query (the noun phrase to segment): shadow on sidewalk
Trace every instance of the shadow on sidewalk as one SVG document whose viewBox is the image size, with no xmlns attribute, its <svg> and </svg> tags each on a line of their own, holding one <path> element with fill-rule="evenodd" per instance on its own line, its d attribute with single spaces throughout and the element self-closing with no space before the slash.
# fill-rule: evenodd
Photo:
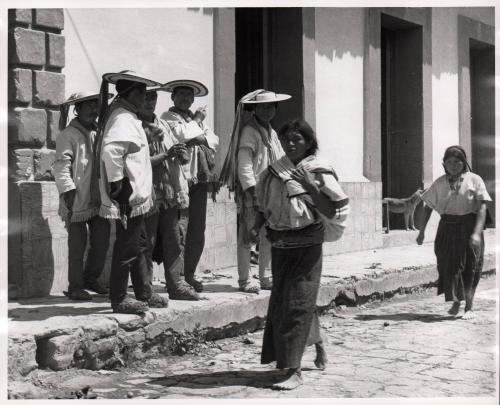
<svg viewBox="0 0 500 405">
<path fill-rule="evenodd" d="M 235 287 L 229 284 L 206 283 L 205 285 L 204 283 L 204 288 L 203 292 L 222 293 L 231 293 L 238 292 L 238 288 Z"/>
<path fill-rule="evenodd" d="M 284 377 L 286 370 L 280 370 L 277 369 L 273 370 L 249 371 L 251 370 L 211 372 L 204 373 L 182 374 L 152 379 L 148 383 L 162 385 L 166 387 L 175 386 L 196 389 L 203 389 L 219 387 L 238 386 L 245 386 L 257 388 L 270 388 L 271 385 L 279 381 Z"/>
<path fill-rule="evenodd" d="M 428 314 L 407 313 L 401 313 L 397 314 L 391 314 L 369 315 L 356 315 L 354 319 L 361 321 L 381 320 L 394 321 L 418 321 L 427 323 L 447 321 L 458 319 L 454 316 L 450 315 Z"/>
<path fill-rule="evenodd" d="M 97 314 L 105 312 L 111 312 L 111 308 L 109 300 L 106 296 L 101 296 L 92 294 L 93 300 L 84 302 L 72 301 L 65 297 L 57 296 L 19 300 L 16 302 L 22 306 L 17 306 L 8 310 L 8 318 L 13 321 L 41 321 L 58 316 L 77 316 Z"/>
</svg>

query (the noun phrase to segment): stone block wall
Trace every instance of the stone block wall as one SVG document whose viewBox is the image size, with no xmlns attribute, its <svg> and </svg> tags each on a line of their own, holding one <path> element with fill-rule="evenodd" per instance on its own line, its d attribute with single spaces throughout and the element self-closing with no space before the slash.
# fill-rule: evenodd
<svg viewBox="0 0 500 405">
<path fill-rule="evenodd" d="M 236 265 L 237 220 L 237 214 L 236 205 L 229 195 L 227 189 L 223 189 L 217 197 L 217 201 L 215 204 L 209 199 L 207 206 L 207 219 L 205 237 L 205 249 L 201 258 L 198 271 L 202 271 L 205 269 L 214 269 L 227 267 Z"/>
<path fill-rule="evenodd" d="M 39 297 L 62 293 L 67 287 L 68 280 L 67 276 L 68 266 L 67 231 L 64 223 L 58 215 L 59 194 L 54 181 L 23 181 L 17 185 L 11 184 L 12 188 L 18 188 L 18 200 L 21 215 L 16 220 L 16 243 L 9 244 L 9 255 L 14 254 L 19 264 L 14 270 L 15 278 L 12 282 L 16 284 L 18 297 Z M 112 234 L 104 272 L 100 278 L 103 283 L 108 284 L 111 261 L 112 247 L 114 243 L 114 227 L 112 227 Z"/>
<path fill-rule="evenodd" d="M 349 196 L 350 202 L 350 212 L 345 232 L 343 236 L 339 241 L 326 243 L 324 245 L 324 255 L 332 255 L 345 252 L 365 250 L 383 247 L 382 210 L 382 182 L 342 182 L 341 185 L 345 193 Z"/>
<path fill-rule="evenodd" d="M 49 125 L 59 118 L 58 106 L 65 98 L 65 79 L 62 69 L 65 64 L 65 42 L 64 37 L 61 33 L 64 26 L 64 16 L 63 9 L 9 9 L 8 50 L 9 149 L 15 149 L 21 146 L 39 147 L 44 146 L 53 147 L 57 132 L 57 126 Z"/>
<path fill-rule="evenodd" d="M 23 278 L 22 269 L 28 253 L 39 252 L 43 256 L 45 244 L 30 244 L 29 240 L 24 240 L 23 227 L 27 226 L 31 214 L 22 212 L 23 207 L 27 207 L 27 199 L 34 202 L 37 196 L 41 198 L 40 192 L 36 191 L 37 186 L 32 184 L 29 187 L 22 182 L 53 180 L 51 169 L 55 154 L 55 140 L 58 134 L 59 105 L 65 98 L 65 79 L 62 69 L 65 64 L 65 40 L 62 31 L 64 27 L 64 16 L 63 9 L 9 9 L 8 14 L 8 121 L 9 205 L 8 209 L 9 221 L 9 265 L 8 278 L 9 284 L 17 284 L 19 292 L 25 289 L 30 290 L 38 281 L 32 280 L 25 286 L 21 286 Z M 47 288 L 43 285 L 39 285 L 41 291 Z M 33 191 L 34 195 L 23 195 Z M 42 257 L 44 263 L 47 258 Z"/>
</svg>

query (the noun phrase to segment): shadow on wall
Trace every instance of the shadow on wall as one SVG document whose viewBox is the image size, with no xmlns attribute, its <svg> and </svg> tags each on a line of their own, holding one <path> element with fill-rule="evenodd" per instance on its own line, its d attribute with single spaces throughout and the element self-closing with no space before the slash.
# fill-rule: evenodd
<svg viewBox="0 0 500 405">
<path fill-rule="evenodd" d="M 318 54 L 327 57 L 331 62 L 335 59 L 342 59 L 345 55 L 354 58 L 360 58 L 364 56 L 364 40 L 363 42 L 365 8 L 315 8 L 315 24 L 309 24 L 304 27 L 304 34 L 307 39 L 315 40 Z"/>
<path fill-rule="evenodd" d="M 61 229 L 55 226 L 56 222 L 49 214 L 51 210 L 50 197 L 51 190 L 47 186 L 48 182 L 26 182 L 19 185 L 20 208 L 20 218 L 21 224 L 19 241 L 21 245 L 12 247 L 21 251 L 20 266 L 16 269 L 9 269 L 13 271 L 18 271 L 17 284 L 19 297 L 39 297 L 49 295 L 54 285 L 59 284 L 55 274 L 54 252 L 57 254 L 61 253 L 57 247 L 59 237 L 64 236 Z"/>
<path fill-rule="evenodd" d="M 215 13 L 214 12 L 213 8 L 187 8 L 187 10 L 191 12 L 195 12 L 197 13 L 201 10 L 203 14 L 204 15 L 211 16 Z"/>
</svg>

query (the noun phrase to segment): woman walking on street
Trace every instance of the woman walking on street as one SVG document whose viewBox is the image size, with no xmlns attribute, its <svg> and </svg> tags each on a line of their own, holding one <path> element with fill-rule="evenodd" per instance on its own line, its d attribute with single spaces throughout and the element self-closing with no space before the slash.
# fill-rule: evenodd
<svg viewBox="0 0 500 405">
<path fill-rule="evenodd" d="M 420 246 L 424 242 L 425 229 L 433 209 L 441 216 L 434 244 L 434 249 L 437 259 L 438 277 L 438 295 L 444 293 L 446 301 L 453 301 L 448 313 L 452 315 L 457 315 L 461 305 L 461 301 L 465 299 L 465 305 L 463 319 L 470 319 L 474 318 L 473 303 L 475 291 L 481 276 L 484 252 L 484 241 L 483 232 L 487 211 L 487 204 L 491 199 L 481 177 L 471 172 L 464 149 L 459 146 L 451 146 L 446 149 L 443 159 L 445 174 L 437 179 L 422 196 L 425 206 L 417 242 Z"/>
<path fill-rule="evenodd" d="M 317 356 L 314 364 L 321 369 L 325 369 L 327 358 L 320 333 L 316 304 L 322 268 L 322 246 L 325 236 L 324 218 L 331 220 L 347 204 L 348 198 L 343 192 L 330 165 L 316 156 L 318 146 L 315 134 L 311 127 L 304 120 L 293 120 L 284 124 L 278 133 L 285 155 L 263 171 L 256 188 L 259 210 L 253 227 L 250 231 L 250 239 L 256 239 L 262 225 L 266 223 L 267 235 L 272 247 L 272 270 L 273 282 L 262 347 L 261 364 L 277 361 L 276 368 L 288 369 L 283 381 L 273 384 L 272 389 L 291 390 L 302 384 L 301 361 L 306 346 L 315 344 Z"/>
</svg>

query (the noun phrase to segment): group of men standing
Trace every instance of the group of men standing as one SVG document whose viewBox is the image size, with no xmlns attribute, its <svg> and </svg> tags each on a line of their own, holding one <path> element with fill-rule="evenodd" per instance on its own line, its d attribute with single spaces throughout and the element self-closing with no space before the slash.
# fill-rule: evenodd
<svg viewBox="0 0 500 405">
<path fill-rule="evenodd" d="M 194 275 L 203 250 L 206 219 L 207 195 L 211 193 L 214 199 L 218 184 L 215 169 L 215 153 L 219 139 L 204 122 L 206 115 L 205 108 L 200 108 L 194 112 L 190 110 L 195 97 L 205 96 L 209 92 L 203 84 L 192 80 L 176 80 L 163 85 L 133 71 L 104 74 L 99 94 L 81 92 L 71 95 L 61 107 L 60 134 L 56 141 L 56 159 L 54 165 L 54 175 L 60 196 L 60 214 L 68 228 L 68 297 L 73 300 L 91 300 L 91 296 L 86 290 L 107 294 L 108 289 L 97 281 L 103 269 L 109 244 L 111 219 L 116 221 L 116 234 L 111 267 L 109 295 L 113 311 L 120 313 L 143 313 L 150 307 L 167 307 L 169 301 L 163 296 L 154 292 L 152 287 L 153 260 L 164 262 L 166 286 L 170 299 L 197 300 L 204 286 Z M 174 105 L 159 118 L 155 113 L 158 91 L 169 91 Z M 74 105 L 75 118 L 67 125 L 69 105 Z M 129 274 L 135 295 L 135 300 L 127 295 Z M 117 94 L 110 103 L 109 83 L 114 84 Z M 89 248 L 85 265 L 84 258 L 88 239 Z"/>
</svg>

